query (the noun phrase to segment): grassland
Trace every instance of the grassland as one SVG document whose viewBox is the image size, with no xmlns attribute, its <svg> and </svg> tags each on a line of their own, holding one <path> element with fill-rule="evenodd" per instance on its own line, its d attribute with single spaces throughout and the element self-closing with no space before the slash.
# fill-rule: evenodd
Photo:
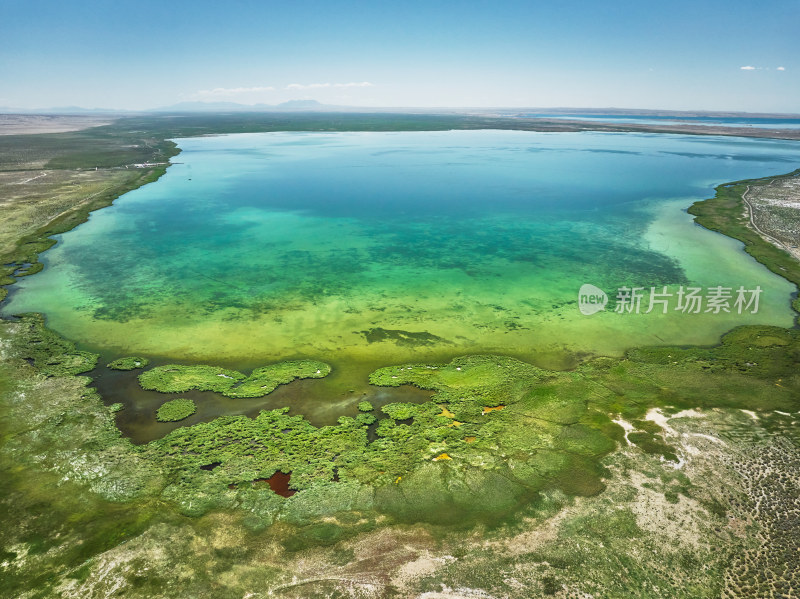
<svg viewBox="0 0 800 599">
<path fill-rule="evenodd" d="M 764 238 L 778 247 L 787 251 L 800 261 L 800 172 L 792 176 L 779 177 L 765 184 L 755 185 L 750 185 L 744 197 L 752 227 L 761 233 Z"/>
<path fill-rule="evenodd" d="M 622 359 L 594 358 L 567 372 L 540 369 L 512 358 L 468 355 L 446 363 L 411 363 L 380 368 L 369 379 L 377 386 L 415 385 L 435 392 L 424 404 L 359 405 L 359 414 L 322 428 L 284 410 L 264 411 L 254 418 L 228 416 L 176 430 L 162 439 L 138 447 L 122 436 L 113 419 L 120 405 L 106 406 L 84 374 L 96 367 L 98 357 L 47 330 L 40 315 L 28 315 L 0 323 L 0 493 L 2 597 L 239 597 L 243 596 L 320 597 L 536 597 L 765 597 L 797 594 L 797 552 L 800 530 L 796 515 L 800 398 L 800 335 L 797 328 L 742 327 L 728 333 L 716 347 L 638 348 Z M 101 159 L 105 169 L 122 172 L 127 161 L 159 160 L 174 150 L 165 137 L 256 126 L 248 117 L 234 116 L 209 120 L 163 118 L 157 135 L 153 121 L 129 120 L 112 126 L 42 138 L 0 145 L 0 157 L 17 153 L 23 173 L 38 163 L 71 176 Z M 59 187 L 30 196 L 30 225 L 0 230 L 15 269 L 31 268 L 51 233 L 73 225 L 127 189 L 159 175 L 155 166 L 134 180 L 120 180 L 101 198 L 75 207 L 51 203 Z M 245 374 L 213 367 L 155 367 L 141 374 L 164 393 L 196 388 L 253 393 L 295 374 L 328 374 L 320 365 L 290 363 Z M 799 281 L 795 263 L 748 229 L 742 218 L 741 193 L 748 181 L 718 187 L 717 198 L 692 207 L 700 223 L 743 240 L 751 255 L 794 283 Z M 375 116 L 330 121 L 318 114 L 290 121 L 301 127 L 401 127 L 402 119 L 382 122 Z M 296 494 L 284 499 L 262 482 L 279 471 L 290 475 Z M 405 126 L 431 127 L 453 125 L 446 117 L 411 117 Z"/>
</svg>

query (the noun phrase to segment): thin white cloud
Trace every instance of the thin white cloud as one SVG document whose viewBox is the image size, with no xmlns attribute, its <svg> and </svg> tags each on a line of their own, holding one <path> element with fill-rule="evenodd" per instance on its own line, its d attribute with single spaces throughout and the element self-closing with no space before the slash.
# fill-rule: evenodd
<svg viewBox="0 0 800 599">
<path fill-rule="evenodd" d="M 232 97 L 244 94 L 266 92 L 275 90 L 274 86 L 259 86 L 255 87 L 222 88 L 216 88 L 209 90 L 201 90 L 192 95 L 196 97 Z"/>
<path fill-rule="evenodd" d="M 752 66 L 743 66 L 739 68 L 742 70 L 750 71 L 755 70 L 772 70 L 771 67 L 764 67 L 758 66 L 760 67 Z M 780 66 L 775 68 L 775 70 L 780 71 L 784 71 L 786 70 L 784 66 Z"/>
<path fill-rule="evenodd" d="M 363 82 L 335 83 L 319 83 L 303 84 L 293 83 L 286 86 L 286 90 L 300 90 L 326 88 L 356 88 L 373 87 L 374 84 L 365 81 Z"/>
<path fill-rule="evenodd" d="M 300 90 L 309 89 L 326 88 L 331 87 L 331 83 L 324 83 L 300 84 L 294 83 L 286 86 L 286 90 Z"/>
</svg>

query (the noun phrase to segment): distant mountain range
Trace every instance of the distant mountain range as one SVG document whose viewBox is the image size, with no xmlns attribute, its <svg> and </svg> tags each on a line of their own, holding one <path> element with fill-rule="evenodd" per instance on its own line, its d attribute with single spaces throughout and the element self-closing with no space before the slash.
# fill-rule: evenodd
<svg viewBox="0 0 800 599">
<path fill-rule="evenodd" d="M 404 113 L 427 114 L 467 114 L 498 117 L 517 117 L 527 113 L 567 116 L 572 115 L 601 115 L 669 117 L 694 117 L 789 118 L 799 118 L 798 114 L 781 114 L 716 111 L 685 111 L 609 108 L 528 108 L 522 107 L 468 108 L 360 107 L 324 104 L 312 99 L 286 101 L 279 104 L 257 104 L 249 105 L 232 102 L 206 102 L 198 101 L 182 102 L 168 106 L 145 110 L 124 110 L 101 108 L 88 108 L 73 106 L 31 109 L 0 107 L 0 114 L 82 115 L 128 115 L 141 114 L 261 112 L 327 112 L 350 113 Z"/>
<path fill-rule="evenodd" d="M 233 102 L 183 102 L 169 106 L 146 111 L 159 113 L 172 112 L 262 112 L 285 111 L 346 111 L 361 110 L 357 108 L 323 104 L 315 100 L 291 100 L 276 105 L 266 104 L 260 104 L 246 105 Z"/>
</svg>

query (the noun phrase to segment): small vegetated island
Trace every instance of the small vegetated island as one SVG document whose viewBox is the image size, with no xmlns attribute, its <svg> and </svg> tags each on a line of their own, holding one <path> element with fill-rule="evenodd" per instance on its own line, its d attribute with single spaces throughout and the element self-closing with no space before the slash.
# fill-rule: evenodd
<svg viewBox="0 0 800 599">
<path fill-rule="evenodd" d="M 149 363 L 149 360 L 145 358 L 132 356 L 133 357 L 126 357 L 117 359 L 107 364 L 107 368 L 114 370 L 122 370 L 124 371 L 137 369 L 146 367 Z"/>
<path fill-rule="evenodd" d="M 327 376 L 330 372 L 330 366 L 322 362 L 311 360 L 299 360 L 284 362 L 256 369 L 248 377 L 237 371 L 209 366 L 199 365 L 194 366 L 174 365 L 158 366 L 139 375 L 140 384 L 145 389 L 154 390 L 166 393 L 183 392 L 191 390 L 214 391 L 232 398 L 249 398 L 267 395 L 280 385 L 289 383 L 297 379 L 320 378 Z"/>
<path fill-rule="evenodd" d="M 190 399 L 181 398 L 167 401 L 158 408 L 156 415 L 156 419 L 161 422 L 173 422 L 183 420 L 196 412 L 196 404 Z"/>
<path fill-rule="evenodd" d="M 114 419 L 120 405 L 106 406 L 86 374 L 96 370 L 99 357 L 50 331 L 39 314 L 23 314 L 0 325 L 4 494 L 0 515 L 11 524 L 0 535 L 4 590 L 8 596 L 87 596 L 124 590 L 129 597 L 151 597 L 153 589 L 181 588 L 182 596 L 213 596 L 207 589 L 221 585 L 232 597 L 258 591 L 288 597 L 412 596 L 463 587 L 467 596 L 547 597 L 717 597 L 793 596 L 798 586 L 800 531 L 797 481 L 800 405 L 800 335 L 797 328 L 742 325 L 709 347 L 639 347 L 620 358 L 588 357 L 568 371 L 545 369 L 505 355 L 469 355 L 438 362 L 416 361 L 377 368 L 368 378 L 375 387 L 417 386 L 434 394 L 423 403 L 354 401 L 353 415 L 319 428 L 285 408 L 260 411 L 255 417 L 229 415 L 175 429 L 159 439 L 137 446 L 121 435 Z M 314 359 L 282 361 L 244 372 L 212 365 L 150 365 L 145 357 L 130 356 L 107 363 L 108 370 L 131 370 L 143 389 L 165 394 L 155 418 L 163 422 L 180 422 L 196 413 L 195 401 L 171 394 L 210 392 L 229 399 L 261 398 L 293 380 L 326 378 L 332 367 Z M 774 183 L 774 178 L 720 186 L 718 197 L 691 208 L 700 223 L 741 239 L 752 256 L 791 282 L 800 283 L 797 261 L 746 226 L 741 197 L 747 188 Z M 98 139 L 122 152 L 156 152 L 138 159 L 165 162 L 176 150 L 166 140 L 193 125 L 169 118 L 155 125 L 133 118 L 126 124 L 60 135 L 81 152 Z M 49 237 L 74 226 L 116 194 L 109 194 L 54 223 L 40 217 L 40 225 L 15 238 L 5 260 L 6 284 L 49 245 Z M 117 194 L 159 176 L 162 167 L 143 168 L 145 176 L 117 180 Z M 87 158 L 60 150 L 50 161 L 60 168 L 85 167 Z M 227 116 L 192 133 L 231 130 Z M 432 127 L 432 120 L 405 118 L 405 126 Z M 35 140 L 45 154 L 61 137 Z M 363 127 L 376 127 L 373 117 L 354 117 Z M 789 174 L 781 188 L 793 189 Z"/>
</svg>

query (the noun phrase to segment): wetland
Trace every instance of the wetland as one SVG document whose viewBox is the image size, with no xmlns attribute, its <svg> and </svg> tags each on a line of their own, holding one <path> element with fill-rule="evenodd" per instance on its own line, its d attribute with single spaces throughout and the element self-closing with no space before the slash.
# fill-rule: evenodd
<svg viewBox="0 0 800 599">
<path fill-rule="evenodd" d="M 525 131 L 277 133 L 175 139 L 182 156 L 157 181 L 126 194 L 76 228 L 55 230 L 55 247 L 6 262 L 11 274 L 23 269 L 2 309 L 3 515 L 20 514 L 20 525 L 3 533 L 7 592 L 41 596 L 84 596 L 122 586 L 133 597 L 180 582 L 188 596 L 237 596 L 258 587 L 282 596 L 413 596 L 455 583 L 497 596 L 639 596 L 656 584 L 672 597 L 762 596 L 797 584 L 793 572 L 779 567 L 797 544 L 797 528 L 780 515 L 791 513 L 800 388 L 794 264 L 748 232 L 734 198 L 749 182 L 719 186 L 716 198 L 690 208 L 707 227 L 730 233 L 741 242 L 697 226 L 685 209 L 726 181 L 783 174 L 796 166 L 800 150 L 790 141 L 632 133 L 536 133 Z M 612 295 L 619 286 L 762 288 L 759 312 L 636 314 L 607 310 L 589 317 L 579 313 L 577 292 L 582 283 L 593 283 Z M 777 485 L 764 478 L 764 455 L 770 458 Z"/>
</svg>

